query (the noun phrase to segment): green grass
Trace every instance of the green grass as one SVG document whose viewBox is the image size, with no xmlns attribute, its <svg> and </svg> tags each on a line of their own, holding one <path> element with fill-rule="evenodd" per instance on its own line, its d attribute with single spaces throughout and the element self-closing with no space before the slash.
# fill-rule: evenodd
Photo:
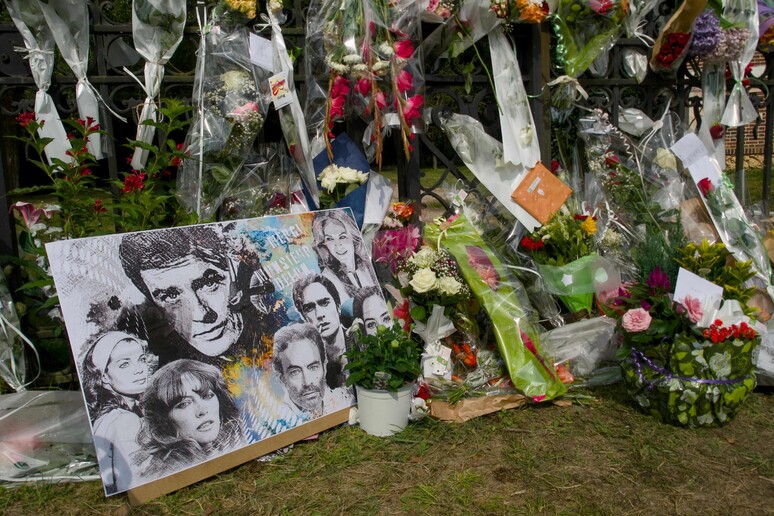
<svg viewBox="0 0 774 516">
<path fill-rule="evenodd" d="M 563 407 L 547 404 L 483 416 L 462 424 L 448 424 L 426 419 L 411 424 L 403 433 L 389 438 L 370 437 L 357 427 L 344 426 L 321 433 L 317 440 L 298 443 L 284 456 L 269 462 L 251 462 L 131 510 L 132 514 L 477 514 L 762 514 L 769 510 L 774 484 L 774 453 L 770 444 L 774 438 L 774 394 L 755 392 L 733 422 L 721 429 L 689 430 L 662 424 L 636 410 L 621 385 L 584 392 L 594 397 L 590 402 Z M 124 494 L 106 499 L 98 482 L 78 484 L 30 485 L 4 491 L 0 497 L 0 515 L 51 514 L 127 514 L 131 512 Z"/>
</svg>

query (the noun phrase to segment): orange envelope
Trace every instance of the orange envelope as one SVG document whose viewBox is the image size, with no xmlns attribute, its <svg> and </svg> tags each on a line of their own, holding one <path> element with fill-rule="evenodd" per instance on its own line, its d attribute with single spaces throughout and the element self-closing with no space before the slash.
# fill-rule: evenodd
<svg viewBox="0 0 774 516">
<path fill-rule="evenodd" d="M 564 183 L 539 162 L 530 171 L 511 195 L 512 199 L 542 224 L 546 224 L 567 199 L 573 190 Z"/>
</svg>

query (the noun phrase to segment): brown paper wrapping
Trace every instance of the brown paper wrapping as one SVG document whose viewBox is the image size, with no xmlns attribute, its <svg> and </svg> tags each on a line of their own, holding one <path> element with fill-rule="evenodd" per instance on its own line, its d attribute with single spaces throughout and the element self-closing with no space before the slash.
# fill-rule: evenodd
<svg viewBox="0 0 774 516">
<path fill-rule="evenodd" d="M 512 395 L 489 396 L 466 398 L 452 406 L 446 402 L 438 400 L 432 400 L 430 404 L 430 416 L 443 421 L 461 423 L 480 416 L 498 411 L 511 409 L 520 407 L 530 402 L 528 398 L 521 394 L 510 394 Z"/>
</svg>

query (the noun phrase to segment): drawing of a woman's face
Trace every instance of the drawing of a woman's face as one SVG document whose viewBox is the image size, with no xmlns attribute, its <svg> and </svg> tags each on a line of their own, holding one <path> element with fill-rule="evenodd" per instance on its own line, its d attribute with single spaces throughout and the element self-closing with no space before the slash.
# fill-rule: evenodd
<svg viewBox="0 0 774 516">
<path fill-rule="evenodd" d="M 112 350 L 105 370 L 102 376 L 103 383 L 110 386 L 115 392 L 127 396 L 137 396 L 145 391 L 151 374 L 148 356 L 143 345 L 135 339 L 125 339 L 118 342 Z"/>
<path fill-rule="evenodd" d="M 220 404 L 218 398 L 213 390 L 191 374 L 184 374 L 181 378 L 183 396 L 174 404 L 170 410 L 169 416 L 177 431 L 177 435 L 182 438 L 195 440 L 201 445 L 209 444 L 216 440 L 220 431 Z"/>
<path fill-rule="evenodd" d="M 328 221 L 323 228 L 323 244 L 328 250 L 332 257 L 341 263 L 348 271 L 355 271 L 355 254 L 354 243 L 351 236 L 345 227 L 340 223 L 336 221 Z"/>
</svg>

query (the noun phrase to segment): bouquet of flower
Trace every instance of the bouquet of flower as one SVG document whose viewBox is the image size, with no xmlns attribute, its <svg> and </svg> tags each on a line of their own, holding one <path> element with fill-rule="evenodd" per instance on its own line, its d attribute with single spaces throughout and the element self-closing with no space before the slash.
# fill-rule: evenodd
<svg viewBox="0 0 774 516">
<path fill-rule="evenodd" d="M 624 22 L 629 12 L 629 0 L 560 0 L 553 21 L 554 30 L 558 40 L 558 57 L 567 75 L 578 78 L 595 60 L 598 56 L 611 48 L 624 29 Z"/>
<path fill-rule="evenodd" d="M 726 280 L 724 294 L 727 299 L 722 309 L 709 318 L 713 321 L 708 327 L 700 327 L 713 308 L 713 300 L 684 295 L 678 300 L 674 299 L 669 278 L 657 267 L 651 271 L 646 281 L 629 285 L 616 302 L 623 310 L 609 312 L 618 319 L 623 342 L 620 354 L 626 387 L 642 409 L 666 422 L 692 427 L 721 425 L 729 421 L 755 386 L 755 379 L 752 353 L 758 341 L 758 336 L 751 326 L 751 321 L 740 310 L 740 302 L 729 297 L 744 292 L 743 283 L 753 275 L 748 262 L 728 265 L 729 253 L 722 247 L 705 245 L 683 248 L 681 264 L 698 268 L 692 271 L 708 279 Z"/>
<path fill-rule="evenodd" d="M 543 0 L 491 0 L 491 9 L 497 16 L 509 22 L 524 23 L 540 23 L 548 17 L 549 13 L 549 8 L 548 3 Z"/>
<path fill-rule="evenodd" d="M 497 343 L 497 348 L 510 377 L 510 381 L 514 387 L 537 402 L 555 397 L 565 392 L 565 387 L 557 377 L 552 365 L 545 360 L 540 349 L 539 332 L 535 323 L 529 316 L 533 311 L 527 302 L 523 286 L 511 276 L 491 247 L 486 244 L 464 214 L 445 221 L 439 220 L 425 227 L 425 238 L 436 243 L 457 261 L 462 277 L 491 322 L 491 328 Z M 479 346 L 476 361 L 477 368 L 467 373 L 472 380 L 476 378 L 477 371 L 497 383 L 497 361 L 492 362 L 482 352 L 486 347 Z M 454 354 L 461 359 L 464 365 L 466 360 L 473 364 L 464 346 L 458 343 L 459 353 Z"/>
<path fill-rule="evenodd" d="M 225 192 L 219 215 L 219 220 L 231 220 L 289 213 L 291 199 L 290 195 L 291 172 L 293 165 L 290 159 L 278 145 L 265 144 L 258 152 L 250 153 L 230 186 Z"/>
<path fill-rule="evenodd" d="M 426 9 L 422 13 L 422 21 L 441 23 L 451 18 L 456 12 L 459 6 L 459 0 L 429 0 Z"/>
<path fill-rule="evenodd" d="M 311 118 L 308 123 L 318 126 L 318 132 L 332 158 L 331 139 L 335 136 L 334 126 L 336 122 L 345 119 L 347 106 L 353 106 L 365 120 L 372 121 L 368 143 L 375 144 L 375 161 L 380 168 L 382 161 L 382 129 L 393 116 L 400 131 L 406 160 L 410 154 L 414 127 L 422 122 L 420 109 L 424 101 L 421 59 L 415 53 L 415 41 L 418 35 L 418 8 L 416 2 L 391 2 L 383 0 L 345 1 L 322 0 L 319 4 L 312 3 L 307 29 L 307 77 L 316 79 L 317 85 L 313 84 L 307 97 L 307 113 Z"/>
<path fill-rule="evenodd" d="M 564 207 L 549 222 L 538 230 L 522 238 L 519 247 L 538 264 L 538 269 L 549 291 L 560 293 L 559 298 L 572 313 L 586 310 L 587 315 L 591 313 L 594 289 L 592 278 L 594 262 L 599 256 L 595 253 L 594 239 L 597 229 L 595 217 L 589 214 L 571 214 Z"/>
<path fill-rule="evenodd" d="M 470 289 L 465 281 L 461 276 L 456 261 L 443 250 L 434 250 L 429 247 L 422 247 L 418 251 L 408 258 L 398 272 L 397 278 L 401 288 L 401 294 L 411 299 L 416 305 L 411 309 L 411 318 L 426 323 L 433 305 L 452 307 L 469 299 L 471 295 Z"/>
<path fill-rule="evenodd" d="M 186 7 L 184 3 L 173 0 L 132 0 L 132 22 L 133 40 L 136 50 L 145 60 L 143 89 L 147 95 L 139 118 L 136 140 L 146 143 L 152 143 L 156 128 L 150 124 L 142 124 L 146 120 L 156 120 L 158 107 L 154 99 L 158 96 L 164 75 L 164 66 L 172 56 L 182 40 L 186 21 Z M 133 156 L 131 164 L 134 169 L 142 170 L 146 164 L 147 152 L 141 147 L 137 147 Z"/>
<path fill-rule="evenodd" d="M 413 208 L 410 204 L 403 202 L 398 202 L 392 204 L 384 219 L 381 227 L 374 237 L 372 245 L 372 256 L 374 263 L 388 267 L 392 275 L 397 274 L 399 268 L 403 266 L 407 259 L 417 251 L 421 240 L 421 235 L 418 227 L 410 222 L 414 212 Z"/>
<path fill-rule="evenodd" d="M 178 177 L 177 191 L 182 203 L 191 211 L 196 212 L 201 221 L 212 219 L 221 203 L 225 192 L 236 176 L 263 125 L 266 109 L 264 89 L 268 83 L 268 72 L 253 64 L 249 58 L 248 30 L 242 28 L 226 34 L 219 25 L 213 25 L 203 37 L 204 50 L 200 51 L 194 88 L 195 115 L 186 142 L 187 152 L 192 159 L 186 161 Z"/>
<path fill-rule="evenodd" d="M 704 10 L 708 0 L 686 0 L 679 7 L 661 30 L 653 48 L 650 65 L 653 70 L 660 73 L 670 73 L 678 68 L 689 52 L 693 26 L 696 19 Z"/>
</svg>

